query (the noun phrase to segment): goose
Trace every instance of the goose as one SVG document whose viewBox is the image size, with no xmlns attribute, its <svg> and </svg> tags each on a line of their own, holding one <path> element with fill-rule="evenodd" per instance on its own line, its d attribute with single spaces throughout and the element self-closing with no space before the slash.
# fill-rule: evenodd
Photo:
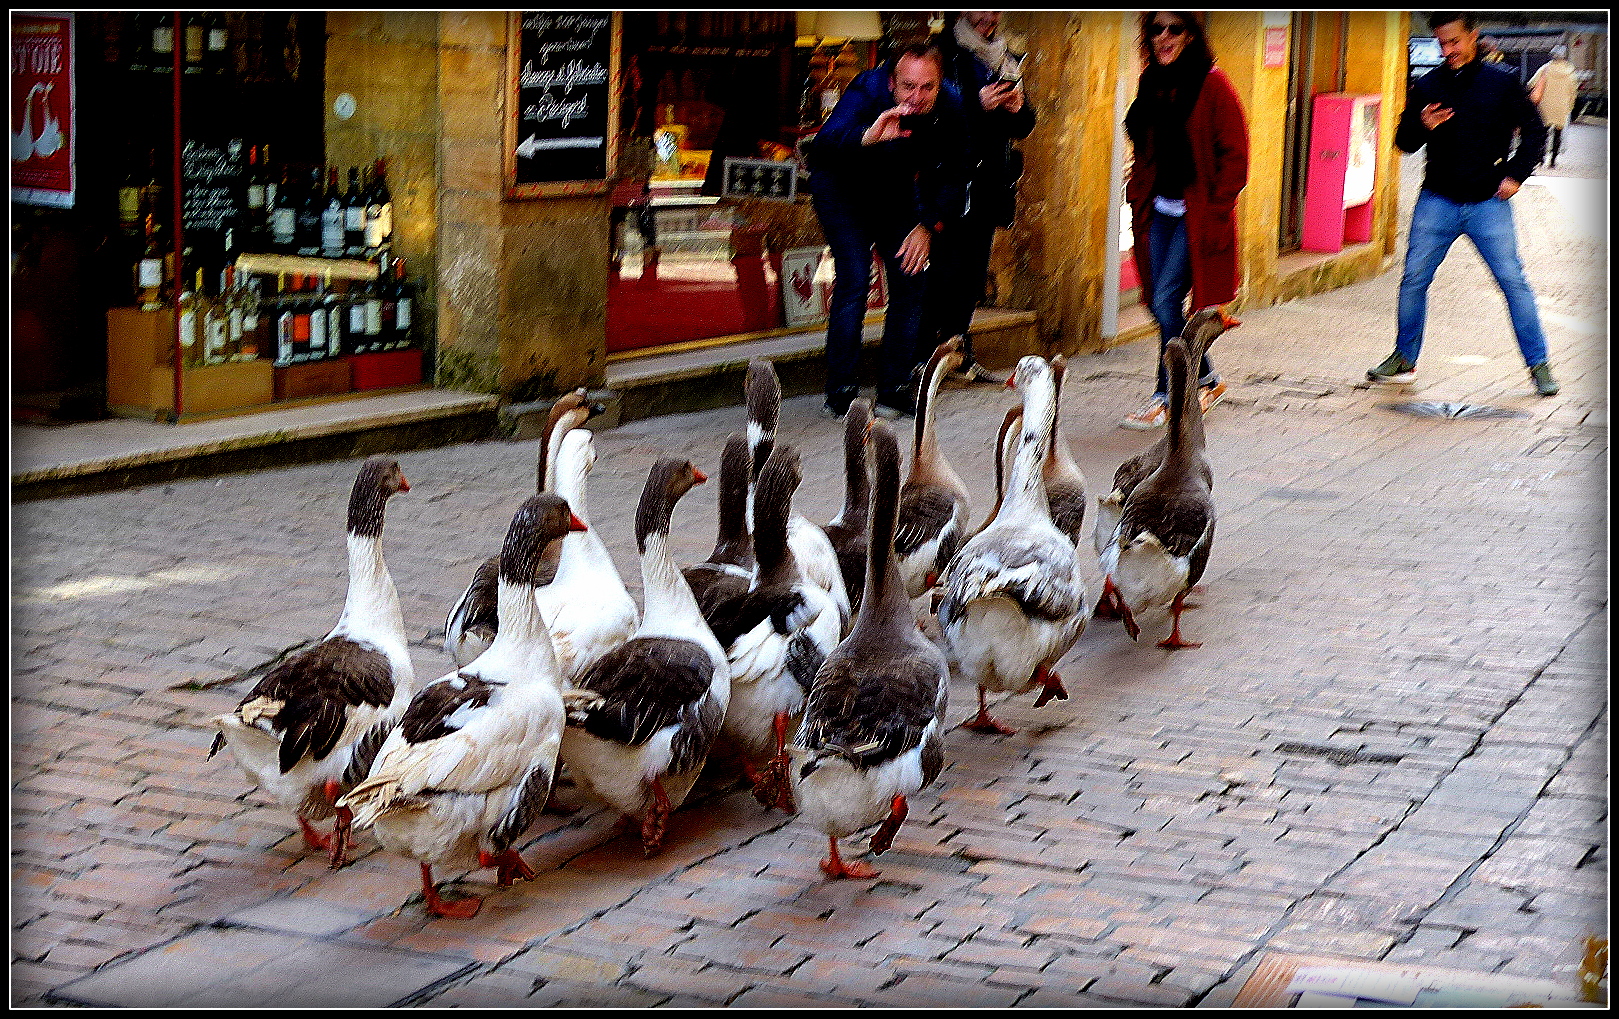
<svg viewBox="0 0 1619 1019">
<path fill-rule="evenodd" d="M 842 618 L 830 594 L 803 577 L 787 539 L 792 496 L 802 480 L 798 453 L 787 446 L 773 450 L 760 473 L 755 493 L 755 548 L 759 573 L 752 589 L 720 606 L 709 618 L 716 637 L 726 650 L 731 672 L 731 695 L 721 732 L 741 753 L 745 771 L 761 804 L 792 810 L 786 743 L 788 731 L 800 719 L 804 699 L 817 670 L 842 637 Z"/>
<path fill-rule="evenodd" d="M 987 528 L 999 514 L 1004 498 L 1004 487 L 1007 461 L 1015 450 L 1015 446 L 1009 446 L 1007 441 L 1010 432 L 1021 424 L 1023 412 L 1021 406 L 1012 406 L 1005 414 L 997 435 L 995 450 L 995 488 L 996 500 L 986 518 L 973 532 L 975 534 Z"/>
<path fill-rule="evenodd" d="M 1054 524 L 1077 546 L 1081 543 L 1087 502 L 1086 479 L 1072 456 L 1072 449 L 1062 430 L 1060 420 L 1060 396 L 1067 365 L 1065 355 L 1058 354 L 1051 359 L 1055 406 L 1048 454 L 1042 466 L 1049 510 Z"/>
<path fill-rule="evenodd" d="M 377 755 L 368 777 L 349 791 L 339 803 L 353 811 L 355 825 L 371 827 L 385 850 L 419 861 L 426 909 L 432 916 L 466 918 L 477 914 L 482 900 L 474 896 L 446 902 L 436 891 L 431 867 L 454 862 L 496 867 L 500 886 L 536 876 L 512 847 L 543 809 L 552 787 L 565 717 L 558 660 L 533 596 L 542 548 L 572 531 L 584 531 L 586 526 L 557 494 L 538 494 L 525 501 L 512 520 L 499 560 L 498 599 L 502 625 L 488 650 L 466 666 L 442 676 L 417 693 Z"/>
<path fill-rule="evenodd" d="M 641 623 L 632 639 L 592 663 L 565 693 L 569 716 L 560 755 L 576 782 L 629 818 L 640 818 L 642 845 L 648 857 L 660 849 L 669 813 L 684 801 L 700 771 L 725 716 L 730 694 L 730 673 L 726 653 L 703 618 L 690 589 L 673 560 L 668 541 L 673 504 L 694 485 L 707 479 L 690 462 L 664 457 L 652 466 L 637 510 L 636 529 L 645 603 Z"/>
<path fill-rule="evenodd" d="M 639 622 L 639 612 L 597 530 L 588 525 L 586 479 L 596 459 L 592 432 L 578 427 L 565 433 L 553 459 L 555 493 L 563 498 L 587 528 L 562 537 L 554 575 L 549 583 L 536 588 L 535 597 L 550 634 L 564 681 L 569 682 L 594 660 L 632 637 Z"/>
<path fill-rule="evenodd" d="M 869 424 L 872 419 L 871 403 L 863 398 L 857 398 L 851 402 L 845 417 L 844 449 L 845 453 L 845 498 L 838 515 L 822 527 L 837 555 L 852 611 L 857 611 L 862 596 L 869 535 L 867 529 L 869 516 L 870 484 L 866 452 Z"/>
<path fill-rule="evenodd" d="M 449 612 L 445 625 L 444 650 L 459 665 L 472 661 L 486 650 L 498 630 L 497 595 L 498 560 L 498 556 L 485 560 L 475 572 L 473 579 Z M 554 490 L 556 452 L 564 435 L 605 409 L 599 404 L 590 403 L 583 387 L 561 396 L 552 406 L 538 455 L 536 493 Z M 542 562 L 540 575 L 542 584 L 549 583 L 557 568 L 554 561 Z"/>
<path fill-rule="evenodd" d="M 13 163 L 24 162 L 32 158 L 35 153 L 36 138 L 32 120 L 35 95 L 47 90 L 46 83 L 35 83 L 31 88 L 22 106 L 23 116 L 20 132 L 13 133 L 11 137 Z"/>
<path fill-rule="evenodd" d="M 845 629 L 852 616 L 849 597 L 836 551 L 823 529 L 798 513 L 793 513 L 789 521 L 789 542 L 801 570 L 810 582 L 830 593 L 839 610 Z M 747 436 L 752 456 L 754 482 L 770 453 L 779 419 L 781 391 L 778 377 L 771 362 L 761 358 L 750 359 L 745 382 L 745 399 L 748 412 Z M 749 504 L 748 530 L 753 530 L 751 497 Z"/>
<path fill-rule="evenodd" d="M 913 452 L 909 476 L 901 488 L 895 539 L 895 550 L 902 580 L 909 597 L 916 598 L 935 585 L 944 569 L 965 538 L 969 504 L 967 489 L 940 450 L 936 432 L 936 399 L 943 376 L 963 362 L 960 337 L 954 337 L 937 346 L 926 365 L 915 422 Z"/>
<path fill-rule="evenodd" d="M 985 699 L 987 690 L 1020 692 L 1042 686 L 1036 708 L 1053 698 L 1066 699 L 1066 692 L 1052 667 L 1082 634 L 1087 620 L 1086 594 L 1073 544 L 1052 522 L 1041 468 L 1047 456 L 1055 407 L 1054 378 L 1048 362 L 1032 354 L 1021 359 L 1009 383 L 1021 390 L 1024 410 L 1001 509 L 992 522 L 964 544 L 947 568 L 937 617 L 952 659 L 964 677 L 978 685 L 979 711 L 964 727 L 979 733 L 1008 733 L 1012 731 L 989 715 Z"/>
<path fill-rule="evenodd" d="M 1167 431 L 1152 446 L 1127 460 L 1115 472 L 1112 489 L 1108 495 L 1099 498 L 1093 540 L 1098 556 L 1106 555 L 1108 546 L 1113 543 L 1124 502 L 1137 485 L 1155 470 L 1162 460 L 1168 441 Z M 1208 348 L 1224 331 L 1242 323 L 1215 308 L 1196 312 L 1188 321 L 1181 335 L 1198 364 Z M 1105 593 L 1098 606 L 1107 615 L 1112 609 L 1110 591 Z M 1195 424 L 1198 436 L 1202 436 L 1202 422 L 1200 413 Z M 1204 476 L 1212 488 L 1212 472 Z"/>
<path fill-rule="evenodd" d="M 227 747 L 250 779 L 279 803 L 293 810 L 308 847 L 327 851 L 332 869 L 344 865 L 350 834 L 349 810 L 335 806 L 340 794 L 366 775 L 380 744 L 404 712 L 414 691 L 415 678 L 396 589 L 385 563 L 380 541 L 387 499 L 410 488 L 395 459 L 374 456 L 364 462 L 353 485 L 347 511 L 348 589 L 339 621 L 320 642 L 282 662 L 259 681 L 234 710 L 210 720 L 218 730 L 208 757 Z M 310 822 L 334 816 L 337 820 L 330 836 L 318 834 Z"/>
<path fill-rule="evenodd" d="M 740 433 L 730 433 L 722 453 L 717 504 L 718 533 L 714 549 L 707 560 L 684 568 L 682 572 L 706 620 L 713 624 L 711 614 L 716 606 L 746 593 L 752 586 L 755 563 L 752 535 L 749 530 L 749 491 L 751 484 L 751 452 L 746 439 Z"/>
<path fill-rule="evenodd" d="M 1139 639 L 1138 615 L 1168 610 L 1174 619 L 1172 633 L 1156 646 L 1169 649 L 1194 648 L 1201 645 L 1181 638 L 1179 624 L 1185 595 L 1204 573 L 1215 530 L 1215 512 L 1203 449 L 1199 397 L 1190 381 L 1193 369 L 1187 345 L 1177 337 L 1166 345 L 1165 357 L 1170 386 L 1165 456 L 1157 468 L 1136 486 L 1124 503 L 1117 538 L 1100 564 L 1130 638 Z"/>
<path fill-rule="evenodd" d="M 900 581 L 894 541 L 900 486 L 899 441 L 886 421 L 876 420 L 869 425 L 875 474 L 868 560 L 860 609 L 852 629 L 821 666 L 808 695 L 803 718 L 789 751 L 794 798 L 802 819 L 827 837 L 829 852 L 819 867 L 830 878 L 867 878 L 878 874 L 868 863 L 842 860 L 839 839 L 881 820 L 869 844 L 872 854 L 885 853 L 908 812 L 908 798 L 933 781 L 944 767 L 943 729 L 948 697 L 949 667 L 942 651 L 917 629 L 908 596 Z"/>
</svg>

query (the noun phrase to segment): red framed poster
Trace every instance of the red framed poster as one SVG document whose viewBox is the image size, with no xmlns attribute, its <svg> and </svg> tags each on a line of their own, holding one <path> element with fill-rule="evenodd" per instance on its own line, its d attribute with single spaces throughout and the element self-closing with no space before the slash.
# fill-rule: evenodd
<svg viewBox="0 0 1619 1019">
<path fill-rule="evenodd" d="M 71 209 L 75 201 L 74 148 L 75 98 L 73 88 L 74 21 L 71 13 L 11 13 L 11 130 L 12 152 L 11 191 L 13 202 Z"/>
</svg>

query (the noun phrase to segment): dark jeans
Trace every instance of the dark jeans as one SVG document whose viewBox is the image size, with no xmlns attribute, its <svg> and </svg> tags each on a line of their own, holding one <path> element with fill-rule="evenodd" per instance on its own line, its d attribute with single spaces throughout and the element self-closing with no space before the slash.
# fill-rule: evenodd
<svg viewBox="0 0 1619 1019">
<path fill-rule="evenodd" d="M 1549 136 L 1548 152 L 1549 158 L 1549 166 L 1555 166 L 1556 157 L 1560 154 L 1563 132 L 1563 128 L 1552 126 L 1548 128 Z"/>
<path fill-rule="evenodd" d="M 1186 325 L 1184 305 L 1191 288 L 1191 269 L 1185 217 L 1166 216 L 1154 210 L 1150 213 L 1148 258 L 1153 294 L 1150 310 L 1159 327 L 1160 337 L 1156 396 L 1168 397 L 1167 371 L 1163 363 L 1163 352 L 1170 340 L 1180 336 Z M 1206 353 L 1201 362 L 1198 384 L 1203 387 L 1215 384 L 1219 379 Z"/>
<path fill-rule="evenodd" d="M 874 245 L 885 266 L 888 296 L 880 353 L 878 396 L 910 393 L 911 375 L 919 361 L 917 349 L 928 283 L 927 270 L 910 276 L 902 271 L 896 251 L 912 227 L 887 223 L 873 223 L 836 196 L 816 192 L 812 201 L 834 260 L 835 279 L 830 302 L 826 350 L 826 392 L 829 397 L 858 387 L 858 370 L 870 280 L 871 252 Z"/>
<path fill-rule="evenodd" d="M 966 364 L 974 362 L 969 331 L 974 310 L 984 297 L 995 226 L 994 222 L 986 217 L 970 215 L 949 225 L 946 230 L 935 238 L 930 256 L 932 280 L 929 291 L 927 323 L 924 332 L 926 341 L 936 344 L 954 336 L 965 336 Z"/>
</svg>

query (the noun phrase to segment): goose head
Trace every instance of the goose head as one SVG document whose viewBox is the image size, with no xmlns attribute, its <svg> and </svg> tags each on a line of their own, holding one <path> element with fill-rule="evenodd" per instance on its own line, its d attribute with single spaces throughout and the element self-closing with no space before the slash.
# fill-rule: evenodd
<svg viewBox="0 0 1619 1019">
<path fill-rule="evenodd" d="M 409 491 L 410 487 L 397 461 L 391 457 L 377 456 L 366 460 L 362 465 L 352 489 L 348 510 L 348 531 L 359 536 L 375 537 L 381 534 L 384 507 L 387 500 L 396 494 Z"/>
</svg>

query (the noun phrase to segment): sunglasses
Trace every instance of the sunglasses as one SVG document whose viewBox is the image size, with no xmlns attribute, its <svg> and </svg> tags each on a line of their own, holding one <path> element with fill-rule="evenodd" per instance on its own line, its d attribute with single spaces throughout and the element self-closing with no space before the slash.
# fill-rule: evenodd
<svg viewBox="0 0 1619 1019">
<path fill-rule="evenodd" d="M 1186 31 L 1186 27 L 1183 23 L 1167 24 L 1154 23 L 1149 27 L 1148 34 L 1149 38 L 1155 38 L 1159 35 L 1167 32 L 1170 36 L 1175 37 L 1182 35 Z"/>
</svg>

